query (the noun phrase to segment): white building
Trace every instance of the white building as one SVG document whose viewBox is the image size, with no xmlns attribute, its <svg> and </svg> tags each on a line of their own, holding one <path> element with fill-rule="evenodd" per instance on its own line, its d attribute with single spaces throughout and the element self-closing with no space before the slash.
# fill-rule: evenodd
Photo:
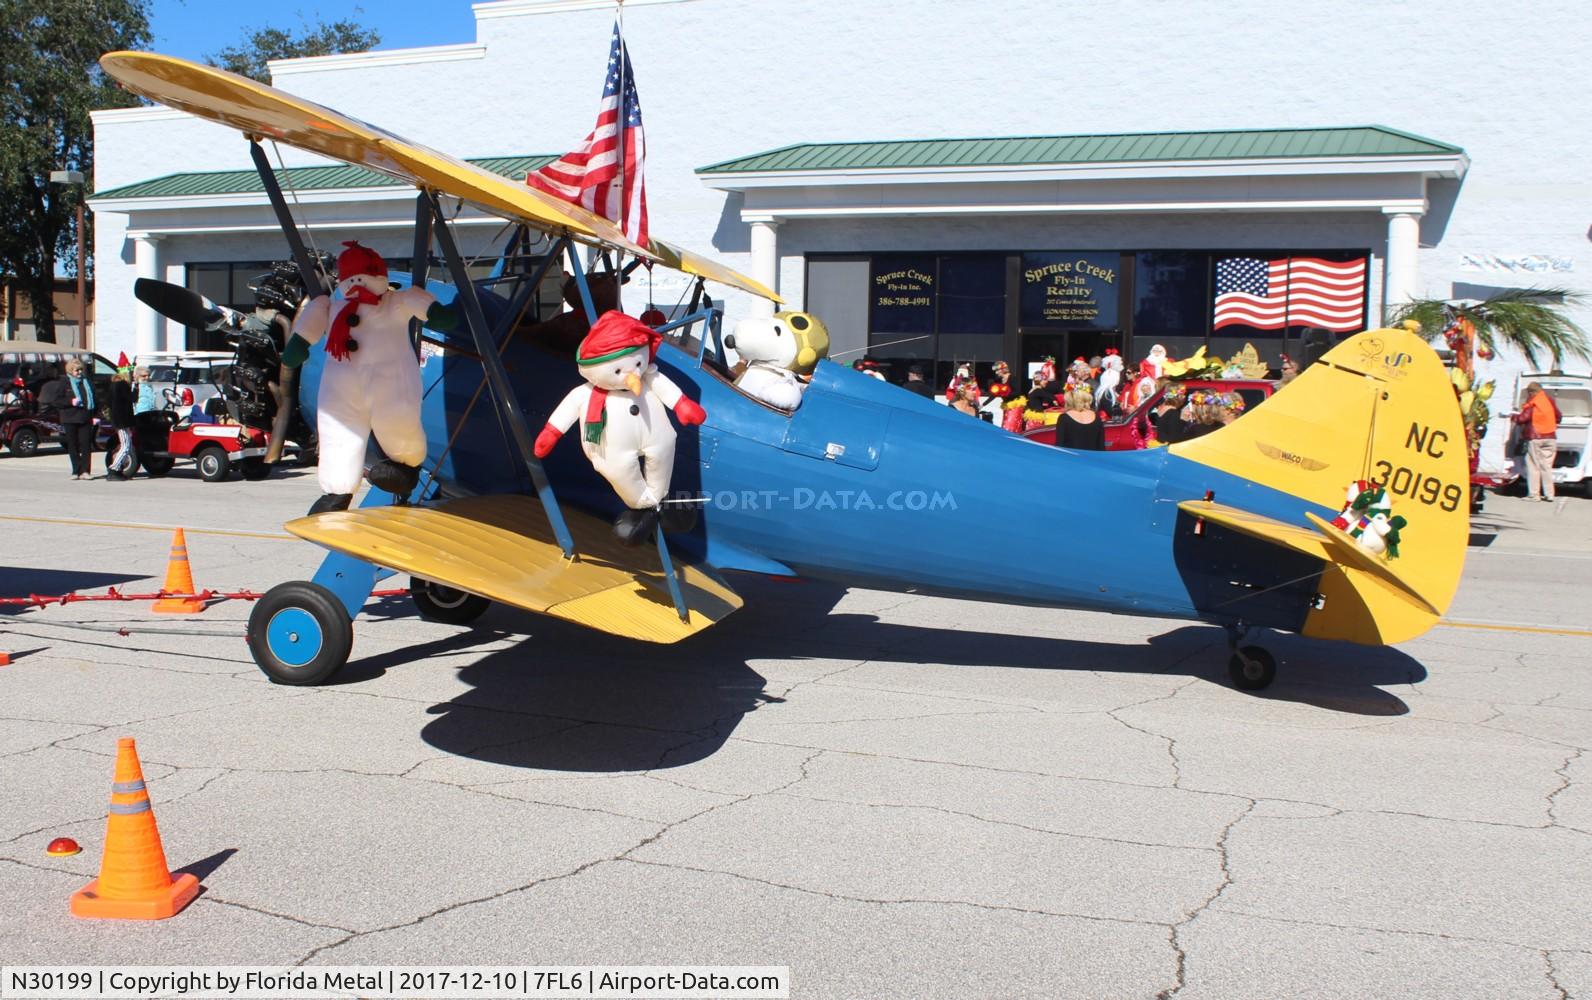
<svg viewBox="0 0 1592 1000">
<path fill-rule="evenodd" d="M 1296 347 L 1307 325 L 1291 312 L 1288 330 L 1213 329 L 1217 264 L 1232 259 L 1365 261 L 1360 319 L 1375 325 L 1386 306 L 1408 297 L 1474 297 L 1496 287 L 1555 286 L 1592 292 L 1592 188 L 1586 169 L 1592 134 L 1567 113 L 1592 90 L 1582 7 L 1565 1 L 1521 6 L 1356 0 L 1308 7 L 1243 0 L 1180 3 L 914 0 L 628 0 L 623 16 L 645 117 L 652 233 L 756 275 L 829 320 L 836 350 L 950 363 L 1096 354 L 1113 345 L 1132 359 L 1159 341 L 1181 354 L 1208 340 L 1219 355 L 1252 340 L 1267 359 Z M 601 0 L 506 0 L 477 4 L 475 42 L 273 63 L 275 86 L 509 174 L 573 147 L 591 129 L 616 8 Z M 247 279 L 287 253 L 239 135 L 161 107 L 95 113 L 100 353 L 200 347 L 196 335 L 156 317 L 131 297 L 137 275 L 159 276 L 244 305 Z M 296 213 L 323 249 L 356 237 L 398 260 L 410 257 L 414 193 L 284 147 L 288 178 Z M 627 309 L 676 302 L 684 283 L 661 272 L 627 288 Z M 498 220 L 465 217 L 465 253 L 489 253 Z M 757 306 L 730 295 L 730 319 Z"/>
</svg>

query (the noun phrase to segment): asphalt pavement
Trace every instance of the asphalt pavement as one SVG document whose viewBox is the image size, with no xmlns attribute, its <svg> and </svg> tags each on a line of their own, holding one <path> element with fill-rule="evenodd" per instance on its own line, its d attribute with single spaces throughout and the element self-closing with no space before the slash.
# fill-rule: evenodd
<svg viewBox="0 0 1592 1000">
<path fill-rule="evenodd" d="M 794 997 L 1592 997 L 1592 499 L 1543 504 L 1496 496 L 1477 520 L 1463 585 L 1444 625 L 1400 647 L 1378 650 L 1271 636 L 1280 679 L 1260 696 L 1229 687 L 1221 631 L 1183 623 L 737 578 L 748 605 L 721 625 L 675 647 L 634 644 L 498 607 L 469 629 L 419 621 L 403 597 L 374 601 L 357 623 L 354 659 L 330 687 L 275 687 L 253 665 L 241 636 L 249 605 L 230 601 L 188 617 L 106 602 L 0 612 L 0 757 L 0 954 L 7 964 L 789 965 Z M 311 473 L 208 485 L 183 468 L 162 481 L 70 481 L 64 455 L 0 459 L 0 596 L 159 587 L 174 526 L 183 525 L 198 587 L 257 590 L 314 573 L 319 551 L 280 532 L 318 493 Z M 136 737 L 170 863 L 201 875 L 206 892 L 177 918 L 148 924 L 75 920 L 66 901 L 98 871 L 116 738 Z M 44 846 L 59 835 L 78 839 L 84 854 L 53 859 Z"/>
</svg>

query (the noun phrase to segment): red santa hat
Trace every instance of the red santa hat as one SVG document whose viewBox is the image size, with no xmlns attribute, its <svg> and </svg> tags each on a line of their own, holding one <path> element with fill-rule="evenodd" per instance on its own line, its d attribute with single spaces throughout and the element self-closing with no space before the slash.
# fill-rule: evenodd
<svg viewBox="0 0 1592 1000">
<path fill-rule="evenodd" d="M 356 241 L 344 241 L 343 245 L 347 248 L 339 255 L 337 263 L 337 279 L 339 283 L 355 276 L 364 275 L 387 278 L 388 272 L 384 259 L 374 250 L 361 245 Z"/>
<path fill-rule="evenodd" d="M 655 330 L 635 318 L 614 309 L 602 314 L 579 345 L 576 362 L 582 366 L 598 364 L 626 356 L 643 347 L 648 348 L 649 360 L 654 359 L 662 337 Z"/>
</svg>

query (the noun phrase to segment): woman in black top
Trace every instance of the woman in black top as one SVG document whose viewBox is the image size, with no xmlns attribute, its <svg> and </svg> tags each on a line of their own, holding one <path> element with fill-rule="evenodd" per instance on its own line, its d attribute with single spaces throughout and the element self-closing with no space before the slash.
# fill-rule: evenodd
<svg viewBox="0 0 1592 1000">
<path fill-rule="evenodd" d="M 1153 412 L 1155 433 L 1156 438 L 1161 444 L 1170 445 L 1182 440 L 1186 437 L 1187 424 L 1183 421 L 1181 413 L 1184 402 L 1184 391 L 1179 385 L 1169 385 Z"/>
<path fill-rule="evenodd" d="M 136 425 L 134 410 L 134 395 L 130 381 L 126 374 L 120 371 L 112 379 L 110 386 L 109 415 L 112 427 L 116 430 L 118 438 L 113 461 L 109 463 L 106 476 L 107 481 L 124 481 L 130 478 L 135 467 L 136 457 L 134 442 L 134 429 Z"/>
<path fill-rule="evenodd" d="M 94 421 L 97 408 L 92 383 L 85 375 L 83 363 L 76 358 L 69 358 L 64 364 L 64 375 L 47 383 L 40 389 L 39 402 L 42 407 L 55 409 L 57 422 L 62 425 L 65 444 L 71 459 L 72 478 L 76 480 L 91 479 L 91 461 L 94 439 Z"/>
<path fill-rule="evenodd" d="M 1080 386 L 1066 395 L 1068 409 L 1057 421 L 1057 444 L 1062 447 L 1080 450 L 1105 450 L 1105 442 L 1103 421 L 1093 407 L 1093 393 L 1085 386 Z"/>
</svg>

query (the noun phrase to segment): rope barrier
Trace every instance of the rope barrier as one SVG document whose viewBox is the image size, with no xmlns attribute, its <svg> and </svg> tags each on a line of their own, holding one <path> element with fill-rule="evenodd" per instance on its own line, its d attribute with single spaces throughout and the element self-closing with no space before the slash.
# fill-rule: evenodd
<svg viewBox="0 0 1592 1000">
<path fill-rule="evenodd" d="M 236 600 L 252 601 L 260 599 L 263 594 L 247 590 L 226 592 L 206 589 L 195 593 L 185 593 L 162 590 L 156 592 L 128 594 L 111 587 L 103 594 L 82 594 L 74 592 L 61 595 L 47 595 L 30 594 L 25 597 L 0 597 L 0 606 L 46 607 L 54 604 L 64 605 L 82 602 L 130 602 L 178 599 L 207 601 Z M 410 593 L 407 587 L 372 591 L 370 597 L 387 597 L 406 596 Z"/>
</svg>

